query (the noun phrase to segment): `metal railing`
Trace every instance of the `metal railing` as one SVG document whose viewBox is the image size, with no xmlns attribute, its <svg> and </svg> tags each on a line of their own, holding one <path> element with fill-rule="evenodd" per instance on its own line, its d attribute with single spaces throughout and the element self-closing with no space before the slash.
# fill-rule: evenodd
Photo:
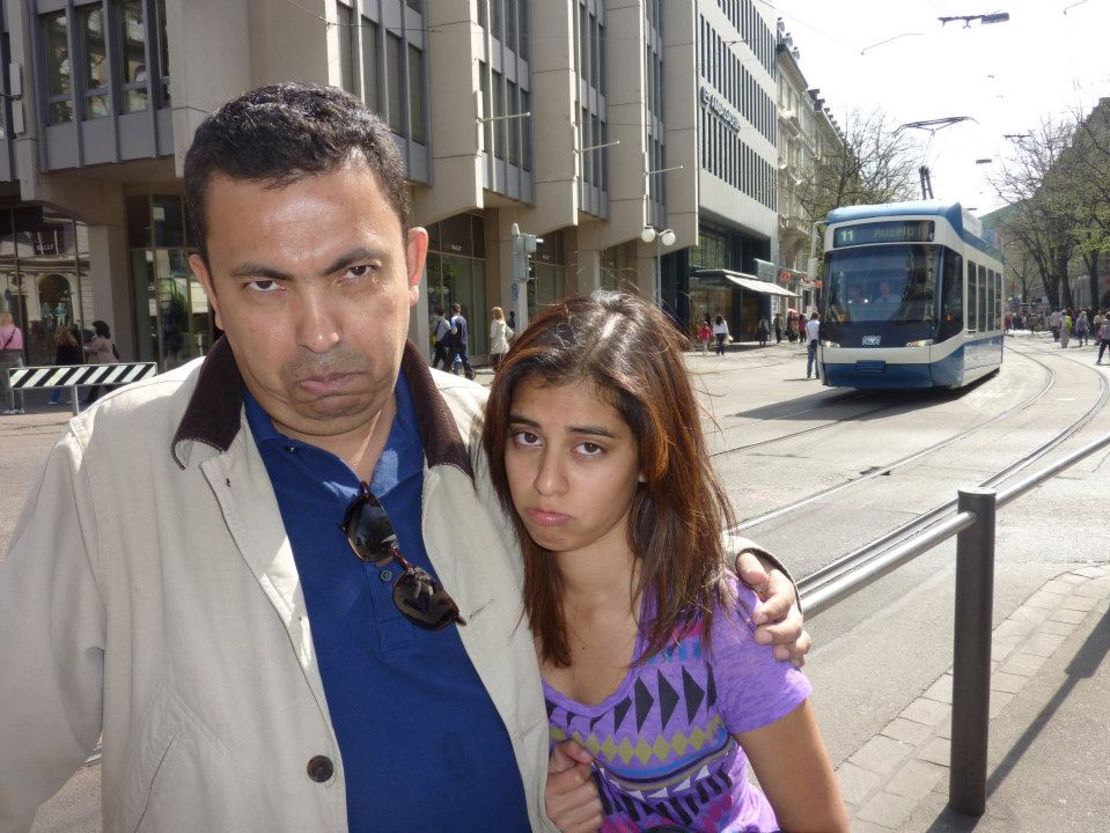
<svg viewBox="0 0 1110 833">
<path fill-rule="evenodd" d="M 800 584 L 800 595 L 808 617 L 820 613 L 957 534 L 952 713 L 949 794 L 949 808 L 962 814 L 981 815 L 985 812 L 990 690 L 990 679 L 996 510 L 1040 485 L 1095 452 L 1110 445 L 1110 433 L 1040 471 L 1000 491 L 978 488 L 958 491 L 957 514 L 849 572 L 839 576 L 806 592 L 804 579 Z"/>
</svg>

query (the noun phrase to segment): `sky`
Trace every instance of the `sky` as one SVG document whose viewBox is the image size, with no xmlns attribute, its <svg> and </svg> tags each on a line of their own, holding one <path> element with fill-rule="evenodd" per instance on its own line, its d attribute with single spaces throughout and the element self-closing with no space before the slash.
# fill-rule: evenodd
<svg viewBox="0 0 1110 833">
<path fill-rule="evenodd" d="M 809 0 L 758 0 L 773 17 L 782 17 L 800 55 L 799 64 L 810 88 L 818 87 L 833 115 L 843 124 L 851 111 L 885 110 L 894 125 L 952 116 L 969 116 L 976 120 L 948 126 L 934 133 L 915 130 L 930 171 L 935 197 L 961 202 L 981 216 L 1003 205 L 989 181 L 1013 153 L 1014 142 L 1002 134 L 1019 134 L 1035 129 L 1046 119 L 1059 119 L 1077 111 L 1089 112 L 1101 96 L 1110 96 L 1110 0 Z M 940 16 L 987 14 L 1007 11 L 1010 21 L 987 25 L 957 21 L 941 25 Z M 976 164 L 979 159 L 992 159 L 990 164 Z"/>
</svg>

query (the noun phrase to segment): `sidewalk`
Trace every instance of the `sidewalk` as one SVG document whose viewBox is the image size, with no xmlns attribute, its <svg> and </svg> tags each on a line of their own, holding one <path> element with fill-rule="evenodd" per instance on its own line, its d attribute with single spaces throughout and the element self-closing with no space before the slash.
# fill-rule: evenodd
<svg viewBox="0 0 1110 833">
<path fill-rule="evenodd" d="M 944 674 L 894 720 L 841 764 L 837 772 L 851 814 L 853 833 L 1011 833 L 1022 830 L 1094 832 L 1108 829 L 1110 813 L 1110 666 L 1103 661 L 1110 647 L 1110 568 L 1093 566 L 1062 573 L 1035 592 L 995 629 L 992 644 L 992 677 L 986 814 L 977 819 L 947 810 L 948 793 L 952 675 Z"/>
</svg>

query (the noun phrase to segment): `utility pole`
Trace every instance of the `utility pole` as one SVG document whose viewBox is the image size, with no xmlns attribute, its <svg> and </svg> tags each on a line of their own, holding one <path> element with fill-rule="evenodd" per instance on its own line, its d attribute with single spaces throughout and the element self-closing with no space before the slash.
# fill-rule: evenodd
<svg viewBox="0 0 1110 833">
<path fill-rule="evenodd" d="M 512 291 L 513 307 L 516 313 L 517 331 L 522 331 L 528 322 L 528 283 L 531 278 L 530 271 L 530 259 L 537 249 L 538 245 L 543 243 L 543 239 L 533 234 L 522 233 L 517 223 L 513 223 L 511 227 L 513 258 L 513 270 Z"/>
</svg>

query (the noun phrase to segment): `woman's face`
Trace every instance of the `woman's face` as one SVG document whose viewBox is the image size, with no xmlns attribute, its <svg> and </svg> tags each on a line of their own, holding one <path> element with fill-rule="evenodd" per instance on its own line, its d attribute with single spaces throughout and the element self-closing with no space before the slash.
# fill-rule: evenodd
<svg viewBox="0 0 1110 833">
<path fill-rule="evenodd" d="M 594 387 L 581 383 L 543 385 L 527 379 L 516 386 L 509 421 L 510 436 L 505 448 L 505 463 L 513 505 L 530 537 L 540 546 L 555 553 L 592 552 L 602 555 L 616 548 L 627 554 L 629 512 L 640 478 L 638 442 L 615 408 L 599 397 Z"/>
</svg>

